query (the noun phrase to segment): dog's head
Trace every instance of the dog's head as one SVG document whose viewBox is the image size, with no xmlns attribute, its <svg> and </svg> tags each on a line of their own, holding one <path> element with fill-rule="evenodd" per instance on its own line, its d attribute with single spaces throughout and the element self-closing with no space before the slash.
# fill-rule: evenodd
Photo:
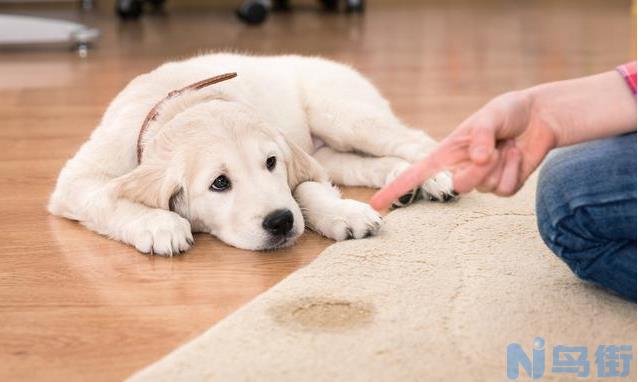
<svg viewBox="0 0 638 382">
<path fill-rule="evenodd" d="M 189 220 L 194 231 L 210 233 L 228 244 L 241 248 L 254 250 L 271 249 L 292 244 L 304 229 L 304 221 L 300 208 L 291 193 L 299 183 L 309 180 L 325 180 L 323 170 L 315 160 L 294 144 L 290 142 L 276 129 L 262 121 L 246 107 L 236 103 L 216 100 L 197 104 L 179 113 L 165 124 L 145 147 L 142 163 L 133 171 L 115 180 L 114 187 L 116 195 L 154 208 L 169 209 Z"/>
</svg>

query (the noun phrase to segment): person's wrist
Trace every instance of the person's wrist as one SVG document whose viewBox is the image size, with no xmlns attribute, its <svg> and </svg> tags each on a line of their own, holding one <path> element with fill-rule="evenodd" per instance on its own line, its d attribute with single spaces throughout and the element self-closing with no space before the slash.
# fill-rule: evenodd
<svg viewBox="0 0 638 382">
<path fill-rule="evenodd" d="M 558 116 L 562 115 L 556 108 L 556 103 L 551 101 L 555 96 L 551 84 L 542 84 L 522 91 L 529 108 L 529 129 L 535 129 L 543 131 L 543 136 L 552 142 L 547 142 L 549 149 L 566 145 L 569 140 L 569 128 L 564 121 L 560 121 Z"/>
</svg>

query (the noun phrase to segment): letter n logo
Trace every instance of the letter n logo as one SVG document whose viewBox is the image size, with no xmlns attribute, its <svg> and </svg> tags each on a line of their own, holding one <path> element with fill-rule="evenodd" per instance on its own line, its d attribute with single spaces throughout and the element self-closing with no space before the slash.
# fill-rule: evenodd
<svg viewBox="0 0 638 382">
<path fill-rule="evenodd" d="M 544 339 L 540 337 L 536 337 L 534 340 L 534 347 L 532 351 L 532 356 L 531 360 L 518 343 L 512 343 L 507 346 L 507 378 L 513 380 L 519 377 L 520 366 L 521 366 L 532 379 L 538 379 L 542 377 L 545 369 L 545 360 Z"/>
</svg>

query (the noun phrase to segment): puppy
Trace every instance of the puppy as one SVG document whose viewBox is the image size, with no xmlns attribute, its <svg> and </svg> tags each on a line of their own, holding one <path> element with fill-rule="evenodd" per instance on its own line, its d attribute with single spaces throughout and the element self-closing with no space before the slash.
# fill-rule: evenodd
<svg viewBox="0 0 638 382">
<path fill-rule="evenodd" d="M 380 216 L 365 203 L 343 199 L 332 181 L 341 185 L 380 188 L 433 148 L 435 142 L 421 131 L 406 128 L 393 113 L 388 103 L 371 83 L 350 67 L 323 59 L 297 56 L 256 57 L 232 54 L 211 54 L 165 64 L 149 73 L 138 76 L 113 100 L 91 137 L 61 171 L 48 207 L 52 214 L 79 221 L 91 230 L 131 245 L 144 253 L 171 255 L 188 250 L 193 243 L 192 232 L 207 232 L 230 245 L 251 250 L 266 250 L 292 245 L 307 227 L 334 240 L 357 239 L 377 234 L 382 222 Z M 450 174 L 441 173 L 424 184 L 419 192 L 434 200 L 448 200 L 454 196 Z M 229 75 L 210 79 L 213 75 L 235 71 L 239 76 Z"/>
</svg>

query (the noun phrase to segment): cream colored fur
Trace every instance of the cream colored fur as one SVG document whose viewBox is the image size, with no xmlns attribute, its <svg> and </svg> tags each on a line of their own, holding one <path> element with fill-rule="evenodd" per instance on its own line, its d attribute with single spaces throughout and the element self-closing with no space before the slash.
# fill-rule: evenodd
<svg viewBox="0 0 638 382">
<path fill-rule="evenodd" d="M 62 170 L 49 204 L 50 213 L 79 221 L 94 231 L 135 246 L 140 252 L 170 255 L 187 250 L 193 243 L 192 232 L 208 232 L 231 245 L 252 250 L 269 249 L 292 244 L 306 226 L 332 239 L 360 238 L 376 233 L 381 225 L 380 216 L 366 204 L 357 201 L 341 199 L 338 189 L 331 184 L 331 179 L 341 184 L 380 187 L 392 179 L 412 162 L 427 154 L 434 142 L 421 131 L 406 128 L 393 114 L 388 103 L 368 81 L 350 67 L 323 59 L 295 56 L 258 57 L 229 54 L 211 54 L 166 64 L 134 79 L 113 101 L 90 138 Z M 159 117 L 144 136 L 142 163 L 138 165 L 136 157 L 136 141 L 142 123 L 149 110 L 169 92 L 206 78 L 226 72 L 238 72 L 237 78 L 177 97 L 161 106 Z M 286 238 L 274 238 L 262 227 L 265 216 L 278 208 L 292 211 L 295 223 Z M 442 200 L 453 194 L 449 174 L 440 174 L 422 186 L 430 198 Z M 222 192 L 211 191 L 211 183 L 222 174 L 232 181 L 231 189 Z M 265 164 L 268 157 L 276 157 L 277 164 L 271 172 Z M 317 148 L 312 140 L 323 144 Z"/>
</svg>

